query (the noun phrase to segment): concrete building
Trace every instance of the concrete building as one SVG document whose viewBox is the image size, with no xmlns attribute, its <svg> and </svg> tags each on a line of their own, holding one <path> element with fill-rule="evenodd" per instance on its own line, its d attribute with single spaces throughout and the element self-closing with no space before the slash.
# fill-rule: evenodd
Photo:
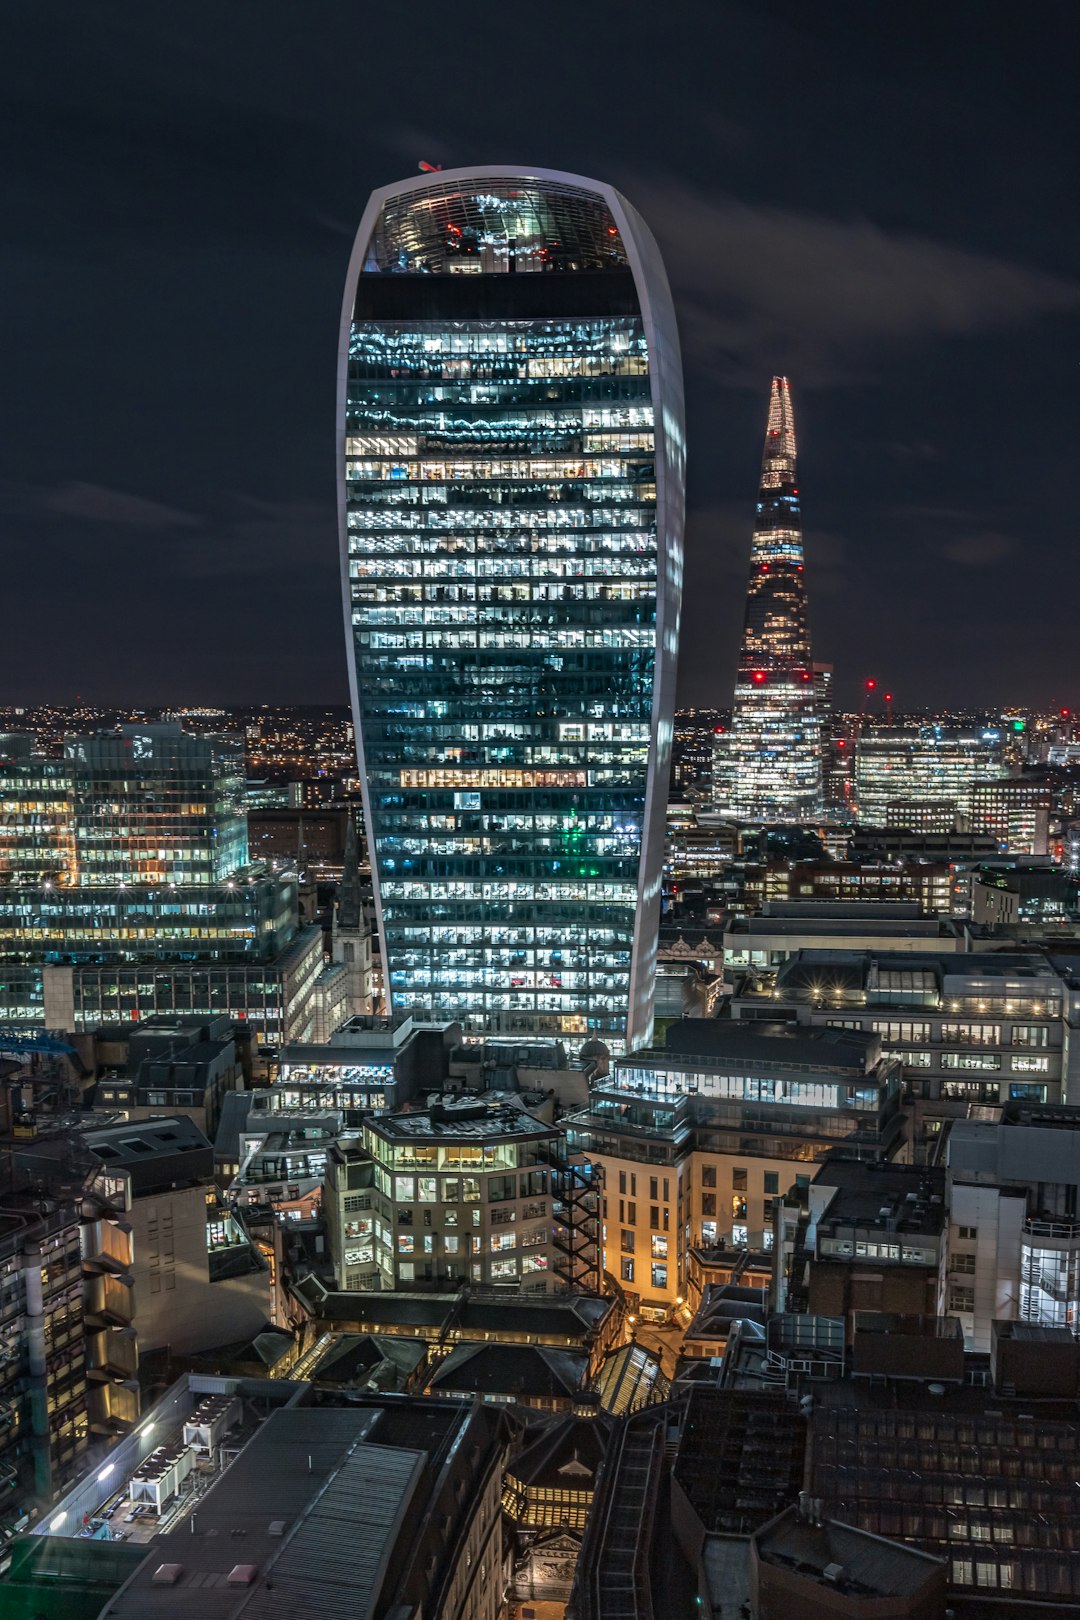
<svg viewBox="0 0 1080 1620">
<path fill-rule="evenodd" d="M 493 1097 L 475 1102 L 432 1105 L 426 1112 L 375 1115 L 364 1123 L 363 1143 L 374 1163 L 374 1260 L 381 1288 L 446 1287 L 461 1282 L 544 1292 L 599 1288 L 598 1251 L 599 1179 L 582 1156 L 568 1155 L 562 1133 L 524 1110 L 513 1096 Z"/>
<path fill-rule="evenodd" d="M 149 1118 L 154 1113 L 184 1114 L 211 1138 L 216 1133 L 225 1095 L 243 1085 L 242 1061 L 234 1034 L 235 1026 L 225 1017 L 202 1022 L 194 1019 L 152 1020 L 132 1027 L 126 1043 L 126 1062 L 122 1071 L 100 1073 L 95 1090 L 95 1108 L 102 1113 L 122 1110 L 129 1120 Z"/>
<path fill-rule="evenodd" d="M 377 1111 L 398 1111 L 422 1090 L 442 1091 L 450 1071 L 451 1056 L 460 1038 L 460 1026 L 418 1027 L 409 1013 L 388 1018 L 360 1015 L 351 1018 L 324 1043 L 287 1044 L 277 1055 L 274 1086 L 258 1094 L 254 1104 L 255 1113 L 287 1114 L 294 1111 L 340 1110 L 348 1127 L 357 1128 L 366 1114 Z"/>
<path fill-rule="evenodd" d="M 844 1319 L 850 1339 L 858 1312 L 882 1312 L 905 1316 L 934 1316 L 939 1310 L 948 1225 L 944 1171 L 900 1164 L 854 1161 L 835 1154 L 820 1166 L 808 1188 L 791 1256 L 779 1251 L 775 1298 L 779 1309 Z"/>
<path fill-rule="evenodd" d="M 994 837 L 1001 852 L 1017 855 L 1045 856 L 1049 849 L 1049 824 L 1054 802 L 1054 788 L 1050 782 L 1021 778 L 1003 778 L 977 782 L 973 785 L 971 819 L 973 830 L 989 833 Z"/>
<path fill-rule="evenodd" d="M 819 950 L 881 952 L 961 952 L 966 948 L 964 927 L 936 916 L 925 916 L 918 900 L 902 901 L 802 900 L 764 903 L 759 916 L 729 918 L 723 937 L 725 980 L 730 987 L 739 971 L 749 972 L 764 982 L 779 972 L 786 962 L 801 952 Z"/>
<path fill-rule="evenodd" d="M 970 1104 L 1059 1103 L 1067 1091 L 1069 1017 L 1074 995 L 1066 974 L 1035 952 L 941 952 L 937 947 L 919 952 L 830 950 L 802 950 L 778 970 L 772 991 L 739 996 L 731 1008 L 735 1018 L 788 1016 L 802 1025 L 857 1030 L 879 1034 L 885 1051 L 902 1062 L 904 1087 L 911 1111 L 910 1139 L 921 1156 L 931 1151 L 947 1121 L 964 1116 Z"/>
<path fill-rule="evenodd" d="M 66 1130 L 28 1142 L 7 1140 L 5 1169 L 0 1178 L 0 1542 L 50 1501 L 92 1447 L 106 1445 L 136 1423 L 139 1414 L 138 1355 L 133 1326 L 132 1236 L 122 1196 L 96 1182 L 97 1165 L 77 1132 Z"/>
<path fill-rule="evenodd" d="M 178 1114 L 86 1131 L 86 1146 L 101 1167 L 94 1181 L 99 1191 L 122 1205 L 131 1236 L 132 1317 L 140 1352 L 167 1348 L 177 1355 L 202 1349 L 256 1332 L 270 1316 L 270 1292 L 268 1272 L 236 1217 L 216 1200 L 212 1146 L 189 1118 Z"/>
<path fill-rule="evenodd" d="M 946 1146 L 948 1181 L 948 1245 L 946 1309 L 961 1320 L 969 1349 L 990 1351 L 993 1322 L 1014 1320 L 1040 1326 L 1080 1328 L 1080 1109 L 1012 1107 L 992 1119 L 967 1119 L 954 1122 Z"/>
<path fill-rule="evenodd" d="M 882 1058 L 880 1037 L 842 1031 L 803 1031 L 708 1020 L 687 1020 L 669 1027 L 666 1046 L 622 1059 L 591 1085 L 589 1107 L 566 1116 L 569 1143 L 604 1168 L 604 1270 L 646 1309 L 669 1311 L 686 1298 L 690 1250 L 723 1242 L 751 1249 L 772 1243 L 774 1202 L 798 1182 L 809 1182 L 815 1164 L 833 1148 L 846 1144 L 871 1156 L 892 1151 L 900 1140 L 898 1063 Z"/>
<path fill-rule="evenodd" d="M 313 1040 L 318 1016 L 317 982 L 325 964 L 321 928 L 311 927 L 292 934 L 286 943 L 261 959 L 181 960 L 165 955 L 141 966 L 131 960 L 4 964 L 8 1001 L 2 1012 L 9 1022 L 61 1031 L 86 1039 L 102 1026 L 152 1019 L 193 1016 L 205 1019 L 221 1015 L 249 1026 L 259 1049 L 275 1049 L 285 1042 Z"/>
</svg>

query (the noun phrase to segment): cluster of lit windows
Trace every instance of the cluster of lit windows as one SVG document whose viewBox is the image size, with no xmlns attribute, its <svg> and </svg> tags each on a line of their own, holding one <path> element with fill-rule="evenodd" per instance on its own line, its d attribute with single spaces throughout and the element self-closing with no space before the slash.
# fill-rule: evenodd
<svg viewBox="0 0 1080 1620">
<path fill-rule="evenodd" d="M 350 349 L 346 446 L 347 529 L 358 691 L 374 850 L 379 870 L 389 985 L 394 1002 L 507 1029 L 557 1033 L 586 1027 L 618 1040 L 628 1004 L 653 694 L 656 604 L 656 522 L 652 408 L 647 349 L 641 321 L 628 316 L 502 321 L 495 330 L 481 322 L 355 322 Z"/>
</svg>

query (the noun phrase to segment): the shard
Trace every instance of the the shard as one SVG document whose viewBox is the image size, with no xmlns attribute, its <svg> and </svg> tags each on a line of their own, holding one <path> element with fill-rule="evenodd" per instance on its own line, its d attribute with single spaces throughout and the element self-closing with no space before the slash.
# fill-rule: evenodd
<svg viewBox="0 0 1080 1620">
<path fill-rule="evenodd" d="M 812 663 L 798 481 L 795 424 L 788 378 L 777 376 L 772 382 L 753 538 L 743 633 L 730 728 L 716 739 L 715 795 L 718 808 L 741 822 L 798 823 L 818 818 L 822 809 L 822 740 L 824 671 Z"/>
</svg>

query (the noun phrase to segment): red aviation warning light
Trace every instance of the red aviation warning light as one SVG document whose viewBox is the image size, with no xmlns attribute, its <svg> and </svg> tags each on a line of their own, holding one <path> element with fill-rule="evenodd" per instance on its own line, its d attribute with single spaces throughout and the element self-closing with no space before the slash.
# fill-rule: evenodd
<svg viewBox="0 0 1080 1620">
<path fill-rule="evenodd" d="M 441 172 L 443 166 L 438 164 L 432 164 L 422 160 L 418 162 L 418 167 L 421 172 L 430 173 Z"/>
</svg>

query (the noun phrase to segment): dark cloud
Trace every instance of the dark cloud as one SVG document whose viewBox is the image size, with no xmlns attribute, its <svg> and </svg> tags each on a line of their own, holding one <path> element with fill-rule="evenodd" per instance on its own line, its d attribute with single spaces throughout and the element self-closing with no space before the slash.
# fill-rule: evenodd
<svg viewBox="0 0 1080 1620">
<path fill-rule="evenodd" d="M 680 690 L 686 701 L 727 702 L 735 667 L 769 374 L 791 373 L 796 394 L 815 654 L 833 663 L 841 702 L 874 669 L 912 704 L 971 700 L 1069 703 L 1080 557 L 1070 545 L 1076 477 L 1066 448 L 1080 438 L 1078 289 L 1080 148 L 1073 66 L 1080 38 L 1076 7 L 1025 14 L 1010 32 L 972 26 L 964 8 L 867 6 L 864 0 L 688 0 L 649 31 L 617 0 L 536 8 L 363 7 L 335 0 L 301 11 L 288 0 L 192 0 L 183 10 L 99 0 L 91 7 L 15 7 L 0 65 L 0 255 L 5 277 L 5 432 L 0 438 L 6 598 L 27 606 L 6 620 L 3 701 L 83 692 L 116 700 L 339 700 L 346 696 L 334 505 L 334 399 L 340 298 L 352 236 L 371 189 L 416 173 L 417 162 L 539 164 L 612 179 L 656 228 L 676 294 L 687 380 L 690 512 Z M 1054 579 L 1055 590 L 1001 590 L 1003 572 L 1021 556 L 1027 580 Z M 51 634 L 44 658 L 37 605 L 46 601 Z"/>
<path fill-rule="evenodd" d="M 940 551 L 946 560 L 968 567 L 981 567 L 995 564 L 1012 555 L 1016 548 L 1012 537 L 998 532 L 990 531 L 959 535 L 945 542 Z"/>
<path fill-rule="evenodd" d="M 55 514 L 91 522 L 134 527 L 148 530 L 189 529 L 198 525 L 198 519 L 191 514 L 136 495 L 81 482 L 72 482 L 43 494 L 41 502 L 43 510 Z"/>
<path fill-rule="evenodd" d="M 698 360 L 731 380 L 756 386 L 778 353 L 790 357 L 787 369 L 797 372 L 806 384 L 840 383 L 869 372 L 898 344 L 974 334 L 992 328 L 1015 325 L 1080 307 L 1080 282 L 913 234 L 887 230 L 868 219 L 842 219 L 708 195 L 676 183 L 639 187 L 638 201 L 665 249 L 669 271 L 679 299 L 685 338 Z"/>
</svg>

